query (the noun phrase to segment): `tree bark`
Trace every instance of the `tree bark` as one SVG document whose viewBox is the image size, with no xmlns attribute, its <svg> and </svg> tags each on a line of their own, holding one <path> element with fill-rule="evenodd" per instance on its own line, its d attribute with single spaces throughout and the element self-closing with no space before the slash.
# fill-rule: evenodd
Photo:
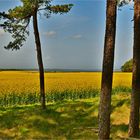
<svg viewBox="0 0 140 140">
<path fill-rule="evenodd" d="M 37 57 L 39 69 L 40 79 L 40 99 L 43 110 L 44 109 L 46 108 L 45 99 L 45 93 L 44 78 L 44 70 L 42 58 L 41 45 L 39 32 L 38 28 L 37 15 L 37 10 L 36 10 L 33 15 L 33 24 L 34 32 L 36 47 L 37 53 Z"/>
<path fill-rule="evenodd" d="M 109 139 L 110 133 L 110 122 L 111 104 L 111 98 L 112 86 L 113 72 L 114 58 L 115 44 L 116 28 L 117 6 L 117 1 L 115 0 L 107 0 L 106 15 L 106 27 L 105 38 L 104 49 L 103 66 L 102 74 L 101 91 L 100 97 L 99 114 L 99 139 L 101 140 L 105 139 Z"/>
<path fill-rule="evenodd" d="M 129 125 L 129 133 L 128 131 L 129 137 L 134 137 L 136 138 L 139 137 L 139 115 L 140 99 L 140 0 L 134 0 L 134 38 L 133 55 L 133 70 L 132 85 L 131 102 L 130 116 Z"/>
</svg>

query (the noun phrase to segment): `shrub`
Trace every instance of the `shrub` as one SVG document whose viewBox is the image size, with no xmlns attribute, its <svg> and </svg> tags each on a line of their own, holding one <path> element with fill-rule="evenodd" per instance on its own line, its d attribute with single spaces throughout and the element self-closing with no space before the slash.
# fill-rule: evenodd
<svg viewBox="0 0 140 140">
<path fill-rule="evenodd" d="M 131 58 L 130 60 L 124 63 L 121 67 L 121 71 L 124 72 L 132 72 L 132 70 L 133 60 Z"/>
</svg>

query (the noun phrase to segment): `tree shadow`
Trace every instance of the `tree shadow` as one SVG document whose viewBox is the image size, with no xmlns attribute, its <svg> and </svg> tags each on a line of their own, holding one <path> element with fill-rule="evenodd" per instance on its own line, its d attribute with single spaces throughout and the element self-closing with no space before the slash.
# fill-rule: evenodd
<svg viewBox="0 0 140 140">
<path fill-rule="evenodd" d="M 127 125 L 123 123 L 124 124 L 120 124 L 114 125 L 116 124 L 111 125 L 111 135 L 112 139 L 121 139 L 119 140 L 123 139 L 121 140 L 127 139 L 128 135 L 127 136 L 128 130 L 128 125 Z"/>
<path fill-rule="evenodd" d="M 10 130 L 6 132 L 7 136 L 7 139 L 13 136 L 13 132 L 14 133 L 18 134 L 13 138 L 31 138 L 35 139 L 39 138 L 40 139 L 44 138 L 48 139 L 52 139 L 56 138 L 61 139 L 90 139 L 92 138 L 97 139 L 97 125 L 98 123 L 97 116 L 91 114 L 91 109 L 93 113 L 94 112 L 93 103 L 83 102 L 78 101 L 66 102 L 65 101 L 61 103 L 57 103 L 48 105 L 46 110 L 42 110 L 41 111 L 40 106 L 36 105 L 28 106 L 24 106 L 9 108 L 0 112 L 0 121 L 1 119 L 0 127 L 4 130 Z M 0 134 L 0 138 L 1 138 L 3 134 L 1 132 Z"/>
<path fill-rule="evenodd" d="M 119 100 L 118 100 L 115 102 L 112 101 L 113 105 L 112 103 L 111 110 L 111 114 L 115 109 L 116 108 L 123 106 L 124 104 L 129 105 L 131 103 L 127 100 L 129 99 L 121 99 Z"/>
<path fill-rule="evenodd" d="M 8 108 L 0 108 L 0 121 L 1 119 L 0 127 L 1 129 L 0 134 L 0 138 L 9 139 L 43 139 L 98 139 L 97 132 L 98 134 L 98 103 L 81 101 L 65 101 L 61 102 L 57 102 L 52 104 L 48 104 L 46 109 L 44 110 L 43 111 L 39 105 L 37 105 L 21 106 Z M 122 139 L 124 133 L 127 134 L 128 129 L 128 125 L 124 124 L 120 124 L 116 125 L 113 124 L 111 127 L 111 134 L 113 138 Z M 115 103 L 114 104 L 114 109 L 117 107 L 121 107 L 125 102 L 125 100 L 122 100 Z M 117 136 L 119 132 L 122 137 Z"/>
<path fill-rule="evenodd" d="M 128 132 L 128 125 L 124 124 L 120 124 L 118 125 L 113 125 L 111 126 L 112 130 L 112 132 L 116 132 L 118 130 L 124 132 Z"/>
<path fill-rule="evenodd" d="M 10 136 L 4 133 L 5 132 L 0 132 L 0 139 L 4 139 L 2 140 L 7 139 L 13 139 L 15 137 L 11 136 Z"/>
</svg>

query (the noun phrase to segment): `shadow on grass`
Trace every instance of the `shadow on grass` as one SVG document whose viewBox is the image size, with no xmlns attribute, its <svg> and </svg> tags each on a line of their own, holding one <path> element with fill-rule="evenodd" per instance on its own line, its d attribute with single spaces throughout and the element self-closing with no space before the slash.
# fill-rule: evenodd
<svg viewBox="0 0 140 140">
<path fill-rule="evenodd" d="M 64 102 L 59 102 L 47 105 L 47 109 L 45 110 L 41 110 L 40 106 L 36 105 L 22 106 L 7 108 L 0 108 L 0 138 L 5 139 L 63 139 L 98 139 L 97 135 L 98 129 L 98 101 L 93 102 L 91 101 L 62 101 Z M 119 133 L 123 137 L 127 136 L 128 126 L 125 124 L 121 124 L 117 125 L 112 125 L 111 130 L 111 134 L 114 140 L 116 138 L 122 138 L 117 136 Z M 117 107 L 121 107 L 127 101 L 123 100 L 118 101 L 113 103 L 114 107 L 114 109 Z M 122 135 L 125 133 L 125 136 Z"/>
<path fill-rule="evenodd" d="M 127 136 L 126 138 L 117 136 L 115 133 L 117 133 L 117 132 L 120 133 L 121 132 L 121 133 L 126 133 L 127 134 L 128 133 L 129 125 L 126 125 L 126 124 L 120 124 L 120 125 L 112 125 L 112 128 L 111 131 L 112 131 L 112 133 L 114 133 L 114 135 L 116 135 L 117 138 L 119 138 L 119 139 L 125 139 L 125 140 L 138 140 L 139 139 L 140 140 L 140 131 L 139 131 L 139 137 L 138 138 L 131 138 Z M 119 131 L 119 132 L 118 132 Z"/>
<path fill-rule="evenodd" d="M 50 105 L 48 105 L 46 110 L 42 111 L 38 105 L 26 106 L 16 107 L 0 110 L 0 119 L 1 121 L 0 126 L 1 130 L 0 134 L 0 138 L 16 138 L 14 139 L 23 138 L 34 138 L 61 139 L 97 139 L 97 135 L 95 131 L 97 128 L 97 116 L 95 116 L 91 114 L 91 109 L 93 109 L 93 104 L 88 102 L 72 101 L 74 102 L 67 102 L 57 103 Z M 93 110 L 92 110 L 93 113 L 95 111 Z"/>
<path fill-rule="evenodd" d="M 15 137 L 11 136 L 10 136 L 4 133 L 0 132 L 0 139 L 13 139 Z"/>
<path fill-rule="evenodd" d="M 112 125 L 112 132 L 116 132 L 118 130 L 122 132 L 128 132 L 128 125 L 124 124 L 120 124 L 118 125 Z"/>
<path fill-rule="evenodd" d="M 112 112 L 116 109 L 114 108 L 118 108 L 124 105 L 125 103 L 128 107 L 130 105 L 130 101 L 127 99 L 119 99 L 121 100 L 113 101 L 111 102 L 113 103 L 111 109 L 112 107 L 111 112 Z"/>
<path fill-rule="evenodd" d="M 128 125 L 124 124 L 119 124 L 117 125 L 112 125 L 111 128 L 111 138 L 113 139 L 124 140 L 125 139 L 126 140 L 128 137 Z"/>
</svg>

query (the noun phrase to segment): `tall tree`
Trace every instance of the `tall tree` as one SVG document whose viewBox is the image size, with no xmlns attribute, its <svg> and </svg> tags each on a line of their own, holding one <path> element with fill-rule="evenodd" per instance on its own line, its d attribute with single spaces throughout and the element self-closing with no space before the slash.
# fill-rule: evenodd
<svg viewBox="0 0 140 140">
<path fill-rule="evenodd" d="M 140 0 L 134 0 L 134 38 L 133 55 L 133 69 L 132 86 L 131 103 L 130 117 L 129 124 L 129 136 L 131 137 L 135 137 L 135 138 L 139 137 L 139 115 L 140 99 Z"/>
<path fill-rule="evenodd" d="M 113 72 L 114 56 L 115 42 L 116 28 L 117 4 L 117 0 L 107 0 L 106 15 L 106 27 L 105 38 L 104 49 L 103 66 L 102 75 L 101 92 L 100 97 L 99 114 L 99 139 L 109 139 L 110 133 L 110 121 L 111 105 L 111 101 L 112 83 Z"/>
<path fill-rule="evenodd" d="M 44 11 L 44 15 L 48 18 L 50 17 L 52 13 L 56 14 L 59 13 L 61 14 L 69 12 L 73 5 L 72 4 L 58 5 L 51 5 L 51 1 L 53 0 L 20 0 L 22 4 L 22 6 L 18 6 L 13 9 L 8 9 L 10 10 L 6 13 L 7 12 L 0 12 L 0 18 L 3 23 L 1 25 L 0 23 L 0 27 L 3 27 L 4 31 L 9 32 L 11 35 L 12 33 L 13 40 L 5 47 L 6 49 L 19 50 L 22 45 L 23 45 L 24 41 L 26 41 L 27 37 L 29 34 L 28 26 L 31 20 L 31 18 L 33 19 L 32 23 L 33 23 L 34 34 L 36 47 L 37 53 L 37 57 L 39 69 L 40 77 L 40 99 L 43 110 L 46 107 L 45 102 L 45 94 L 44 75 L 44 70 L 42 56 L 41 45 L 39 32 L 38 25 L 38 13 L 43 13 L 39 11 Z"/>
<path fill-rule="evenodd" d="M 129 3 L 132 0 L 107 0 L 106 13 L 106 29 L 105 36 L 104 49 L 103 66 L 102 73 L 101 92 L 100 96 L 99 113 L 99 139 L 109 139 L 110 133 L 110 122 L 111 104 L 111 98 L 112 86 L 113 72 L 114 58 L 115 44 L 116 28 L 117 10 L 117 6 L 121 7 Z"/>
</svg>

